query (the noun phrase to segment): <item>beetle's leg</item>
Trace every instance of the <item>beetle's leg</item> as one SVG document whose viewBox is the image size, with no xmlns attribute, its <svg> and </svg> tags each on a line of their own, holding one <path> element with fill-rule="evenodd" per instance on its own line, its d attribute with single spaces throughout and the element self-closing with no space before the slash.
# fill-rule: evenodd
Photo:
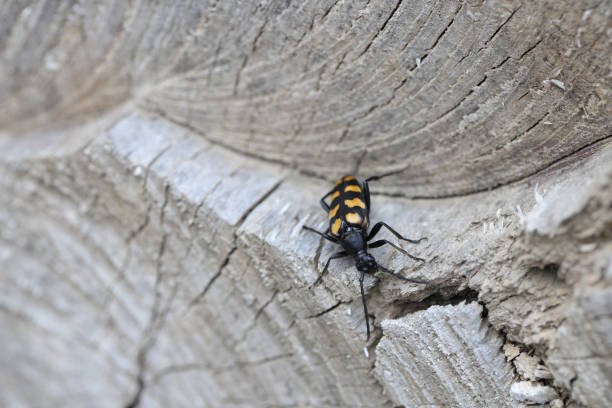
<svg viewBox="0 0 612 408">
<path fill-rule="evenodd" d="M 383 239 L 382 239 L 369 244 L 368 243 L 368 248 L 375 248 L 380 247 L 386 244 L 390 245 L 405 255 L 406 255 L 415 260 L 423 262 L 426 262 L 425 259 L 420 258 L 412 255 L 408 253 L 403 249 L 395 244 L 387 240 Z"/>
<path fill-rule="evenodd" d="M 348 256 L 348 255 L 349 254 L 344 251 L 340 251 L 330 256 L 326 263 L 324 268 L 323 270 L 317 279 L 314 283 L 310 285 L 310 288 L 317 285 L 321 282 L 324 275 L 327 271 L 331 260 L 342 258 Z"/>
<path fill-rule="evenodd" d="M 427 237 L 423 237 L 419 239 L 415 240 L 409 239 L 404 237 L 384 222 L 379 222 L 374 225 L 369 234 L 366 241 L 373 239 L 374 237 L 380 230 L 383 226 L 387 228 L 391 233 L 395 235 L 398 239 L 413 243 L 415 244 L 428 239 Z"/>
<path fill-rule="evenodd" d="M 325 202 L 325 200 L 328 196 L 332 194 L 334 190 L 332 190 L 330 191 L 320 199 L 320 203 L 324 210 L 325 211 L 328 213 L 329 213 L 330 209 L 329 205 Z"/>
<path fill-rule="evenodd" d="M 377 267 L 384 272 L 402 280 L 414 283 L 422 284 L 426 284 L 430 282 L 421 280 L 408 278 L 405 277 L 396 273 L 385 268 L 379 264 L 377 264 Z"/>
<path fill-rule="evenodd" d="M 307 226 L 302 226 L 303 229 L 316 233 L 326 239 L 332 242 L 337 243 L 338 243 L 338 239 L 335 237 L 327 233 L 323 233 L 312 228 Z"/>
<path fill-rule="evenodd" d="M 370 329 L 368 312 L 366 303 L 366 299 L 363 284 L 365 272 L 361 270 L 359 279 L 360 283 L 360 287 L 364 312 L 364 314 L 366 325 L 367 335 L 366 342 L 369 340 L 370 336 Z"/>
</svg>

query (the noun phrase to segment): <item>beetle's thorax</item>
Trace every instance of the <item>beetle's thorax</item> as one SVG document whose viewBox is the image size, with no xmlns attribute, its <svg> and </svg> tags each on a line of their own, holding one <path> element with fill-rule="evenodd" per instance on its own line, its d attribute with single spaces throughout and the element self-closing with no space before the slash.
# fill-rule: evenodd
<svg viewBox="0 0 612 408">
<path fill-rule="evenodd" d="M 360 228 L 353 228 L 349 227 L 344 235 L 341 240 L 341 244 L 346 252 L 351 255 L 354 255 L 361 251 L 365 252 L 366 248 L 366 243 L 365 238 L 363 232 Z"/>
</svg>

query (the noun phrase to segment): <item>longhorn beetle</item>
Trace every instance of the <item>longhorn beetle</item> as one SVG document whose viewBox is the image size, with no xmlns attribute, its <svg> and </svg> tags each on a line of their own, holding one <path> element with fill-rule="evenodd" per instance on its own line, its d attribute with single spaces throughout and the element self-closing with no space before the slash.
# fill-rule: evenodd
<svg viewBox="0 0 612 408">
<path fill-rule="evenodd" d="M 415 240 L 409 239 L 404 237 L 384 222 L 379 222 L 375 224 L 368 234 L 370 203 L 369 181 L 376 180 L 381 176 L 371 177 L 363 181 L 361 185 L 354 176 L 345 176 L 336 182 L 334 188 L 322 197 L 320 201 L 322 207 L 328 213 L 329 221 L 329 226 L 326 232 L 320 232 L 308 226 L 303 226 L 304 229 L 317 233 L 327 240 L 342 245 L 343 250 L 330 256 L 318 278 L 311 286 L 319 285 L 332 260 L 350 256 L 355 260 L 356 267 L 360 274 L 359 280 L 367 331 L 367 341 L 370 336 L 370 326 L 363 284 L 365 273 L 372 274 L 379 270 L 406 281 L 414 283 L 425 284 L 429 282 L 421 280 L 406 278 L 378 264 L 372 255 L 368 254 L 368 249 L 375 248 L 388 244 L 405 255 L 417 261 L 425 262 L 424 259 L 411 255 L 403 249 L 392 242 L 382 239 L 369 243 L 383 226 L 401 240 L 416 244 L 428 238 L 425 237 Z M 331 195 L 330 205 L 324 200 Z"/>
</svg>

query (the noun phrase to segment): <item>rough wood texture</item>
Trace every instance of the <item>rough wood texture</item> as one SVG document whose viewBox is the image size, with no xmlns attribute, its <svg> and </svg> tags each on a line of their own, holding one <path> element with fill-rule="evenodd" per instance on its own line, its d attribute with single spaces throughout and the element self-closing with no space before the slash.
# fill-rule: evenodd
<svg viewBox="0 0 612 408">
<path fill-rule="evenodd" d="M 444 306 L 434 306 L 400 319 L 382 321 L 383 337 L 377 348 L 377 358 L 380 362 L 376 367 L 376 373 L 385 385 L 390 396 L 404 406 L 465 406 L 500 407 L 513 406 L 506 392 L 513 379 L 512 367 L 499 352 L 503 342 L 498 333 L 491 329 L 482 317 L 483 308 L 475 302 Z"/>
<path fill-rule="evenodd" d="M 612 156 L 610 108 L 610 2 L 423 1 L 193 2 L 46 2 L 8 1 L 0 4 L 0 271 L 0 406 L 208 406 L 263 407 L 284 406 L 521 406 L 535 400 L 554 406 L 610 407 L 612 380 Z M 368 301 L 376 331 L 364 351 L 364 323 L 356 274 L 350 259 L 335 262 L 321 287 L 307 288 L 336 247 L 301 229 L 304 224 L 323 229 L 327 220 L 318 203 L 332 179 L 352 170 L 363 176 L 402 170 L 373 184 L 373 220 L 387 220 L 409 237 L 429 236 L 428 242 L 403 247 L 428 260 L 423 266 L 387 249 L 372 250 L 378 261 L 408 276 L 430 280 L 426 287 L 381 276 L 367 278 Z"/>
</svg>

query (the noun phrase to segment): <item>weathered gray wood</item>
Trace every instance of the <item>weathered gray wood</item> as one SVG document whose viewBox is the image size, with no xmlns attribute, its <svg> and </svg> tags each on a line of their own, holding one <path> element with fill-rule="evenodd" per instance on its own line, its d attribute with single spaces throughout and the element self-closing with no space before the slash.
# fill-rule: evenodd
<svg viewBox="0 0 612 408">
<path fill-rule="evenodd" d="M 473 302 L 444 306 L 434 306 L 401 319 L 382 321 L 383 338 L 377 348 L 377 359 L 376 374 L 387 387 L 387 392 L 404 406 L 518 406 L 506 392 L 513 378 L 512 366 L 499 351 L 503 342 L 499 334 L 492 330 L 481 316 L 483 307 Z M 489 392 L 483 393 L 487 388 Z"/>
<path fill-rule="evenodd" d="M 138 2 L 7 2 L 0 5 L 0 303 L 0 406 L 387 406 L 429 404 L 456 406 L 522 406 L 533 398 L 554 398 L 550 405 L 609 407 L 612 382 L 610 291 L 612 271 L 612 157 L 608 62 L 610 50 L 610 2 L 410 2 L 400 1 L 367 2 Z M 410 277 L 431 280 L 427 286 L 410 284 L 385 276 L 368 277 L 366 285 L 375 333 L 364 351 L 365 328 L 356 272 L 350 259 L 334 262 L 322 286 L 308 289 L 336 246 L 300 229 L 305 224 L 324 230 L 327 220 L 318 203 L 332 179 L 353 170 L 364 176 L 401 169 L 406 170 L 373 183 L 373 221 L 385 220 L 410 237 L 429 236 L 429 241 L 403 247 L 429 261 L 422 265 L 384 248 L 372 251 L 380 263 Z"/>
<path fill-rule="evenodd" d="M 408 2 L 400 0 L 339 2 L 330 0 L 299 2 L 272 0 L 244 3 L 208 1 L 185 3 L 162 2 L 154 5 L 139 1 L 132 5 L 88 2 L 71 6 L 68 2 L 13 2 L 2 11 L 11 28 L 2 41 L 2 70 L 12 78 L 0 87 L 0 96 L 5 104 L 0 120 L 16 128 L 31 126 L 34 117 L 72 120 L 131 99 L 174 120 L 197 129 L 210 139 L 249 154 L 286 163 L 328 179 L 357 167 L 364 174 L 406 170 L 382 182 L 386 191 L 411 196 L 441 196 L 479 191 L 525 178 L 573 152 L 610 134 L 607 75 L 610 19 L 608 1 L 557 2 L 481 1 Z"/>
</svg>

